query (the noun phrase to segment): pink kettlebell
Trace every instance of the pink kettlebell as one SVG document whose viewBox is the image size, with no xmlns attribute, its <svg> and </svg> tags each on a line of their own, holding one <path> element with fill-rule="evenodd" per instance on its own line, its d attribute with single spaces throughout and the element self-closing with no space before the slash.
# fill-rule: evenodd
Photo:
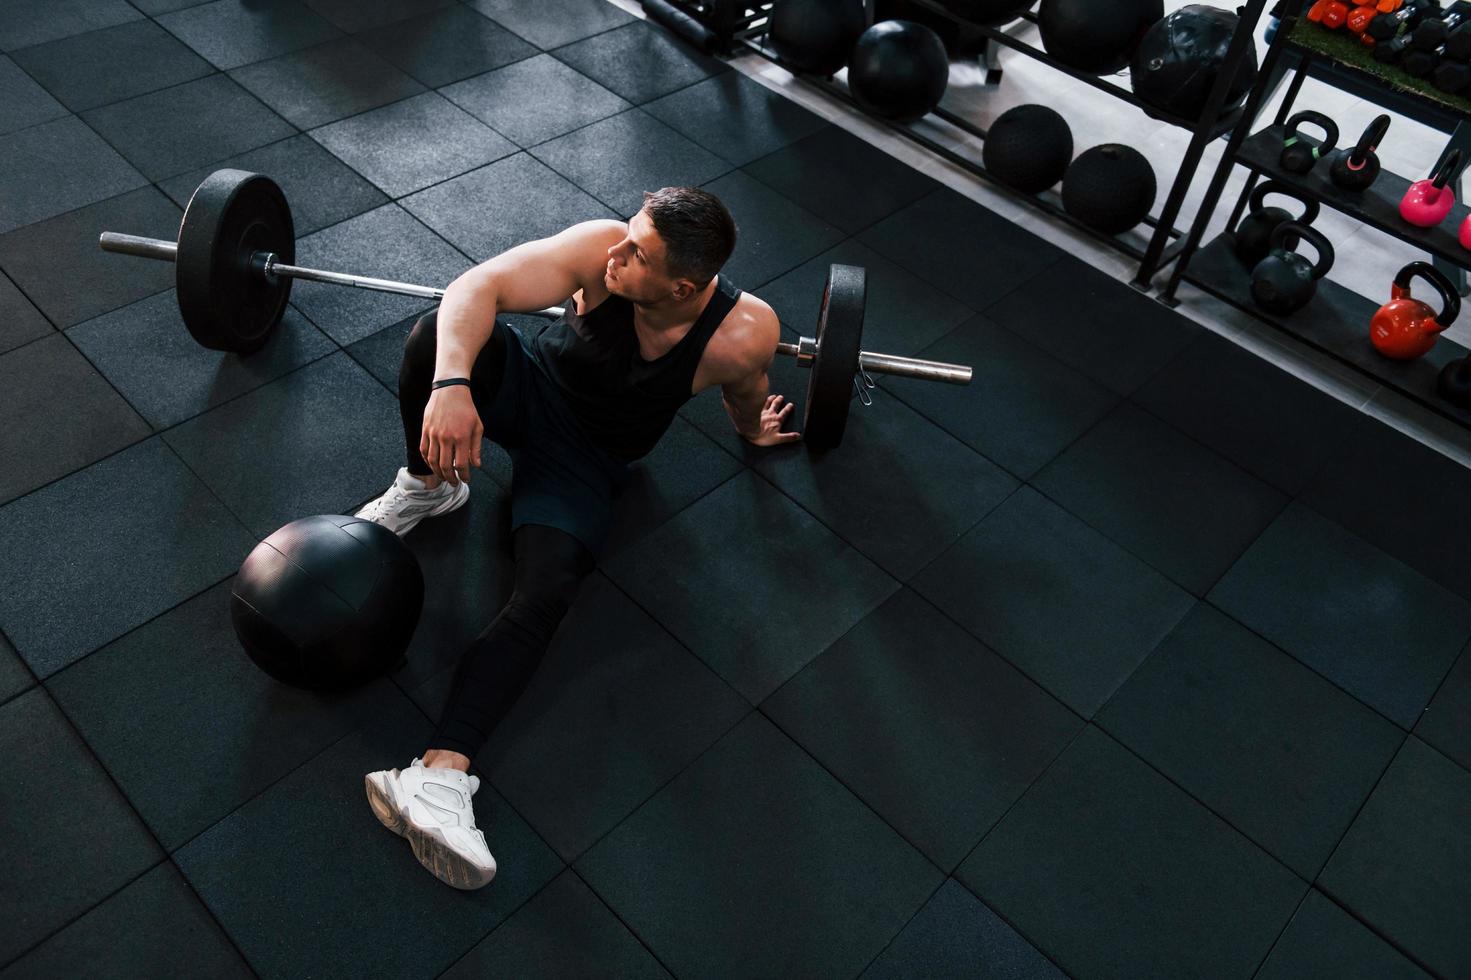
<svg viewBox="0 0 1471 980">
<path fill-rule="evenodd" d="M 1462 222 L 1459 232 L 1459 241 L 1463 248 L 1471 250 L 1471 215 L 1470 215 Z"/>
<path fill-rule="evenodd" d="M 1454 150 L 1445 158 L 1430 179 L 1421 180 L 1412 184 L 1402 200 L 1400 207 L 1401 216 L 1408 222 L 1419 227 L 1432 227 L 1444 220 L 1455 204 L 1455 191 L 1447 186 L 1458 171 L 1461 157 L 1460 150 Z"/>
</svg>

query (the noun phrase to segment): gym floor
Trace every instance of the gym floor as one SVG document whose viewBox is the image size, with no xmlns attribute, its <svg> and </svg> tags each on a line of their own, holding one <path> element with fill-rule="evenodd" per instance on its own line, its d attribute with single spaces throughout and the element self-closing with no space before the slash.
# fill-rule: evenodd
<svg viewBox="0 0 1471 980">
<path fill-rule="evenodd" d="M 524 977 L 1465 977 L 1471 974 L 1471 521 L 1471 473 L 1438 450 L 1260 356 L 1214 321 L 1161 307 L 1017 206 L 989 208 L 909 151 L 882 150 L 771 87 L 767 68 L 702 58 L 606 0 L 278 0 L 7 0 L 0 16 L 0 716 L 1 976 Z M 429 589 L 407 666 L 359 691 L 329 699 L 276 685 L 243 656 L 227 618 L 231 575 L 261 536 L 308 513 L 351 513 L 386 487 L 403 456 L 394 388 L 401 344 L 422 302 L 304 282 L 268 349 L 246 361 L 197 348 L 179 323 L 169 265 L 100 252 L 100 230 L 173 238 L 191 188 L 221 165 L 275 176 L 294 205 L 301 264 L 439 284 L 508 246 L 590 217 L 631 214 L 644 188 L 698 182 L 728 201 L 744 233 L 727 273 L 776 307 L 792 337 L 810 331 L 829 262 L 868 267 L 867 348 L 974 364 L 968 389 L 886 379 L 826 457 L 743 446 L 712 392 L 690 402 L 628 491 L 612 543 L 527 692 L 478 758 L 477 816 L 500 866 L 492 885 L 466 894 L 440 884 L 369 813 L 361 777 L 421 753 L 459 655 L 509 594 L 508 461 L 497 449 L 472 480 L 472 505 L 409 534 Z M 802 370 L 779 358 L 772 390 L 802 398 Z"/>
</svg>

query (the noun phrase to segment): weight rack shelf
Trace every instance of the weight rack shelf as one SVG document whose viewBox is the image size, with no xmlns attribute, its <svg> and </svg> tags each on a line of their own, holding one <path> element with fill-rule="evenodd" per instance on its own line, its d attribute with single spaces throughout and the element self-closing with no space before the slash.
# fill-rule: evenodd
<svg viewBox="0 0 1471 980">
<path fill-rule="evenodd" d="M 1250 291 L 1250 271 L 1234 252 L 1234 235 L 1226 231 L 1193 254 L 1184 277 L 1192 285 L 1251 314 L 1275 328 L 1344 363 L 1377 382 L 1403 394 L 1440 415 L 1471 428 L 1471 413 L 1440 398 L 1437 392 L 1438 373 L 1444 364 L 1467 356 L 1466 348 L 1442 336 L 1428 354 L 1411 361 L 1395 361 L 1378 354 L 1369 338 L 1369 321 L 1380 304 L 1326 278 L 1318 282 L 1316 295 L 1305 307 L 1287 316 L 1270 315 L 1255 304 Z"/>
<path fill-rule="evenodd" d="M 1266 176 L 1351 217 L 1462 267 L 1471 268 L 1471 253 L 1460 246 L 1456 231 L 1471 210 L 1457 203 L 1447 219 L 1432 228 L 1421 228 L 1404 221 L 1399 215 L 1399 203 L 1412 182 L 1385 169 L 1367 190 L 1357 193 L 1342 190 L 1330 179 L 1328 164 L 1321 160 L 1308 175 L 1296 174 L 1281 169 L 1279 159 L 1285 132 L 1285 126 L 1272 125 L 1244 141 L 1237 155 L 1239 162 Z"/>
</svg>

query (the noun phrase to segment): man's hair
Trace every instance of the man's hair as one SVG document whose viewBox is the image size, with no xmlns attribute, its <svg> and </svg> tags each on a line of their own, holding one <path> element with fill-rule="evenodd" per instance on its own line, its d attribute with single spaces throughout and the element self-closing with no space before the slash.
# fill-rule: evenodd
<svg viewBox="0 0 1471 980">
<path fill-rule="evenodd" d="M 644 192 L 644 207 L 666 248 L 666 270 L 672 278 L 687 278 L 702 288 L 717 274 L 733 251 L 737 236 L 737 227 L 727 208 L 715 195 L 695 187 L 665 187 L 656 192 Z"/>
</svg>

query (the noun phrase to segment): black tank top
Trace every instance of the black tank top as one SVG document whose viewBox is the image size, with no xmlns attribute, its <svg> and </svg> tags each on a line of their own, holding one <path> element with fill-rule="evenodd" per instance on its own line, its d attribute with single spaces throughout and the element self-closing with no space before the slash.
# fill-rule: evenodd
<svg viewBox="0 0 1471 980">
<path fill-rule="evenodd" d="M 690 399 L 695 373 L 709 340 L 742 293 L 721 275 L 705 308 L 680 342 L 652 362 L 642 358 L 634 325 L 634 306 L 629 300 L 612 294 L 584 315 L 577 315 L 572 299 L 567 299 L 564 316 L 542 328 L 531 345 L 538 363 L 557 387 L 594 444 L 626 463 L 647 455 L 670 425 L 678 409 Z"/>
</svg>

